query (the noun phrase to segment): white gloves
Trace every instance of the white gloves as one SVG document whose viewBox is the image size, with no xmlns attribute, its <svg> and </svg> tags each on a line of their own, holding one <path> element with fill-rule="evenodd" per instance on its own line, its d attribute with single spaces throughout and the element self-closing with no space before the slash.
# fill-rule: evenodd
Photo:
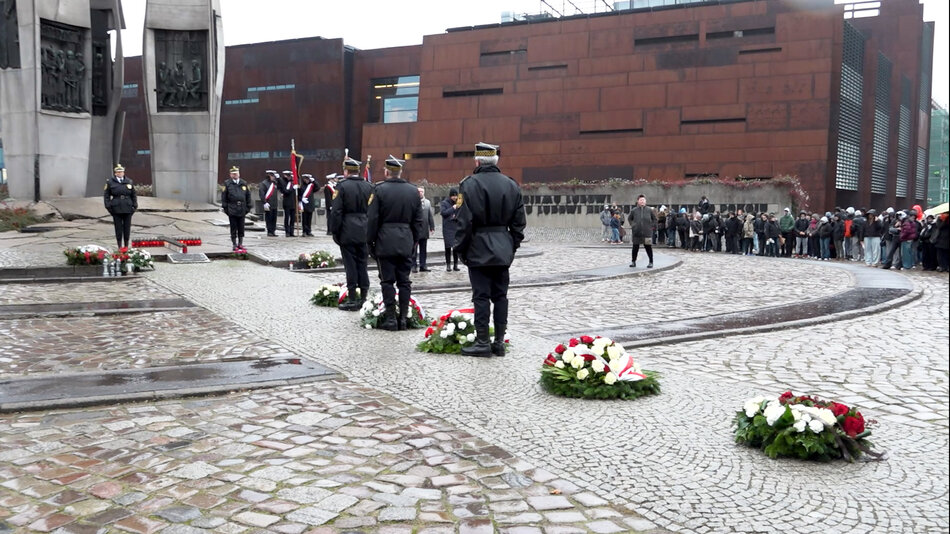
<svg viewBox="0 0 950 534">
<path fill-rule="evenodd" d="M 298 203 L 298 210 L 302 211 L 303 209 L 303 205 L 302 203 Z"/>
<path fill-rule="evenodd" d="M 298 189 L 300 188 L 299 184 L 294 184 L 293 187 L 293 189 Z"/>
<path fill-rule="evenodd" d="M 265 202 L 263 206 L 265 211 L 269 211 L 270 209 L 270 204 Z"/>
<path fill-rule="evenodd" d="M 303 198 L 302 200 L 302 204 L 309 204 L 309 199 L 307 198 Z"/>
</svg>

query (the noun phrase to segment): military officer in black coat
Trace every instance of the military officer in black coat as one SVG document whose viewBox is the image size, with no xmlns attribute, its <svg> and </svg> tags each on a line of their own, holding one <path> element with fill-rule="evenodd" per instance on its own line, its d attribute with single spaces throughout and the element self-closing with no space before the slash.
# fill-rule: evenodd
<svg viewBox="0 0 950 534">
<path fill-rule="evenodd" d="M 286 237 L 293 237 L 296 220 L 297 196 L 299 189 L 299 184 L 294 184 L 293 179 L 292 172 L 288 170 L 283 171 L 279 183 L 282 196 L 282 206 L 284 213 L 283 225 Z"/>
<path fill-rule="evenodd" d="M 312 230 L 312 221 L 315 208 L 314 195 L 317 189 L 311 174 L 302 174 L 301 177 L 303 184 L 299 199 L 298 208 L 301 212 L 302 234 L 305 236 L 313 237 Z"/>
<path fill-rule="evenodd" d="M 417 188 L 401 178 L 403 162 L 390 154 L 384 165 L 386 180 L 377 184 L 369 200 L 367 219 L 367 239 L 371 256 L 377 259 L 379 275 L 385 308 L 383 319 L 378 327 L 384 330 L 403 330 L 407 328 L 411 290 L 410 274 L 414 243 L 427 234 L 421 208 L 421 201 Z M 394 286 L 398 287 L 398 319 L 396 315 L 396 290 Z"/>
<path fill-rule="evenodd" d="M 334 241 L 340 248 L 346 274 L 347 292 L 347 299 L 338 306 L 342 311 L 358 311 L 365 300 L 369 286 L 369 280 L 367 268 L 367 213 L 369 200 L 374 187 L 359 176 L 360 162 L 348 157 L 344 162 L 345 179 L 338 183 L 333 194 L 329 224 Z M 360 297 L 356 296 L 356 288 L 360 288 Z"/>
<path fill-rule="evenodd" d="M 125 168 L 121 165 L 116 165 L 114 169 L 114 176 L 107 180 L 104 189 L 104 205 L 113 218 L 117 248 L 128 247 L 130 243 L 131 221 L 132 215 L 137 209 L 137 198 L 134 186 L 130 179 L 125 177 Z"/>
<path fill-rule="evenodd" d="M 475 344 L 462 348 L 463 355 L 485 357 L 493 355 L 504 356 L 508 308 L 507 292 L 509 283 L 509 268 L 523 239 L 526 222 L 525 210 L 520 188 L 514 180 L 501 173 L 497 165 L 499 153 L 497 146 L 478 142 L 475 151 L 475 159 L 478 165 L 473 174 L 463 179 L 459 187 L 457 222 L 455 245 L 461 259 L 468 267 L 473 294 L 476 334 Z M 494 343 L 489 341 L 489 317 L 492 313 L 490 304 L 494 304 Z"/>
<path fill-rule="evenodd" d="M 323 189 L 325 201 L 325 207 L 327 222 L 327 228 L 326 235 L 331 235 L 330 226 L 330 222 L 333 196 L 337 182 L 337 174 L 333 173 L 326 176 L 327 181 Z"/>
<path fill-rule="evenodd" d="M 229 171 L 229 177 L 226 181 L 222 192 L 221 201 L 223 210 L 229 217 L 229 223 L 233 251 L 243 247 L 243 241 L 245 230 L 245 216 L 250 211 L 251 201 L 251 195 L 248 185 L 240 176 L 240 172 L 238 166 L 232 166 Z"/>
<path fill-rule="evenodd" d="M 266 179 L 259 185 L 259 196 L 263 205 L 266 230 L 268 236 L 276 236 L 277 206 L 276 201 L 278 197 L 278 173 L 274 170 L 266 170 Z"/>
</svg>

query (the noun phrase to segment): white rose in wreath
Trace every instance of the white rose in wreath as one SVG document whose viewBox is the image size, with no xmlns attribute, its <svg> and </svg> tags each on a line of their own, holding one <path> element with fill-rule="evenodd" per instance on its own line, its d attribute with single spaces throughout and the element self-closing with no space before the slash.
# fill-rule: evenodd
<svg viewBox="0 0 950 534">
<path fill-rule="evenodd" d="M 589 375 L 589 373 L 588 369 L 584 368 L 584 369 L 579 370 L 576 375 L 578 380 L 582 380 L 586 379 Z"/>
<path fill-rule="evenodd" d="M 617 381 L 617 377 L 613 372 L 609 372 L 605 375 L 604 380 L 605 384 L 609 385 L 613 385 Z"/>
<path fill-rule="evenodd" d="M 597 373 L 603 373 L 606 367 L 603 361 L 599 360 L 592 360 L 591 365 L 592 369 Z"/>
<path fill-rule="evenodd" d="M 469 333 L 466 337 L 467 341 L 470 342 L 474 342 L 476 337 L 477 336 L 473 333 Z"/>
<path fill-rule="evenodd" d="M 565 363 L 564 362 L 559 360 L 555 362 L 554 366 L 559 369 L 563 369 L 565 367 Z"/>
<path fill-rule="evenodd" d="M 619 358 L 622 353 L 620 349 L 615 346 L 610 346 L 606 349 L 608 357 L 611 362 Z"/>
<path fill-rule="evenodd" d="M 580 369 L 580 368 L 584 367 L 585 360 L 581 357 L 575 357 L 571 362 L 571 366 L 575 369 Z"/>
<path fill-rule="evenodd" d="M 465 321 L 462 321 L 458 323 L 458 329 L 464 330 L 468 325 L 467 324 Z"/>
</svg>

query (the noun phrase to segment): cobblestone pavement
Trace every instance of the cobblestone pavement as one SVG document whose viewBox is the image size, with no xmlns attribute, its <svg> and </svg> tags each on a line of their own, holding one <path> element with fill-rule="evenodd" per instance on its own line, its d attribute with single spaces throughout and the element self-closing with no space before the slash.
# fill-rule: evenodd
<svg viewBox="0 0 950 534">
<path fill-rule="evenodd" d="M 275 341 L 258 338 L 230 325 L 219 316 L 200 309 L 143 313 L 132 316 L 122 315 L 86 316 L 52 319 L 40 318 L 0 320 L 0 378 L 47 373 L 63 373 L 138 368 L 239 358 L 284 357 L 294 354 Z M 85 283 L 66 287 L 92 285 Z M 107 288 L 118 283 L 106 283 Z M 18 286 L 5 285 L 0 287 L 6 288 Z"/>
<path fill-rule="evenodd" d="M 5 284 L 0 287 L 0 305 L 25 304 L 98 302 L 107 302 L 127 300 L 148 300 L 177 298 L 177 295 L 151 282 L 145 277 L 133 277 L 119 281 L 110 281 L 69 284 L 58 283 L 28 284 Z"/>
<path fill-rule="evenodd" d="M 845 289 L 841 272 L 815 263 L 702 255 L 684 255 L 684 266 L 659 276 L 637 278 L 636 283 L 588 284 L 513 292 L 510 334 L 515 345 L 508 358 L 482 360 L 414 353 L 420 333 L 361 332 L 353 315 L 309 306 L 306 293 L 269 305 L 264 292 L 253 290 L 226 299 L 223 285 L 258 278 L 260 267 L 248 265 L 227 279 L 216 275 L 218 264 L 158 270 L 151 278 L 265 337 L 277 336 L 290 346 L 311 348 L 316 360 L 451 423 L 615 502 L 625 503 L 662 527 L 691 532 L 753 532 L 791 529 L 796 532 L 938 532 L 948 530 L 946 449 L 948 445 L 947 414 L 947 278 L 910 272 L 927 296 L 901 308 L 821 326 L 659 347 L 637 352 L 646 368 L 661 372 L 663 395 L 633 402 L 580 402 L 546 396 L 537 385 L 539 361 L 558 341 L 537 336 L 536 332 L 588 326 L 593 332 L 612 321 L 605 313 L 625 314 L 621 323 L 656 321 L 652 314 L 665 310 L 655 302 L 678 304 L 681 316 L 701 312 L 691 299 L 702 298 L 716 309 L 755 308 L 754 292 L 764 285 L 773 289 L 775 302 L 789 302 L 785 289 L 804 298 Z M 789 388 L 856 403 L 868 417 L 882 422 L 873 434 L 876 445 L 891 454 L 886 462 L 817 464 L 769 460 L 758 451 L 733 445 L 731 419 L 748 396 L 775 395 Z M 424 304 L 434 311 L 465 304 L 465 293 L 426 296 Z M 802 290 L 787 283 L 791 276 L 807 271 L 819 290 Z M 298 274 L 276 269 L 268 276 L 275 286 L 289 286 Z M 282 322 L 295 320 L 320 326 L 285 332 Z M 740 262 L 746 267 L 741 276 L 722 271 Z M 736 298 L 738 284 L 750 284 L 750 292 Z M 639 282 L 657 284 L 650 294 L 640 289 Z M 705 274 L 706 278 L 692 286 L 682 282 Z M 597 308 L 598 302 L 609 303 L 610 313 Z M 546 319 L 541 329 L 532 319 Z"/>
<path fill-rule="evenodd" d="M 807 300 L 840 292 L 851 285 L 850 275 L 822 264 L 671 251 L 685 262 L 673 271 L 619 280 L 513 290 L 510 333 L 515 345 L 507 358 L 486 360 L 415 353 L 420 332 L 370 332 L 359 328 L 355 315 L 309 305 L 309 295 L 320 283 L 342 281 L 340 273 L 301 274 L 242 262 L 218 261 L 203 265 L 161 265 L 147 277 L 171 293 L 184 295 L 219 317 L 219 323 L 249 339 L 307 356 L 348 376 L 350 381 L 298 386 L 216 398 L 1 417 L 0 450 L 0 480 L 0 511 L 0 523 L 50 530 L 55 521 L 70 521 L 62 532 L 95 531 L 95 522 L 135 532 L 194 532 L 190 528 L 212 525 L 219 531 L 305 531 L 312 526 L 300 518 L 339 512 L 333 528 L 375 532 L 406 523 L 411 512 L 418 532 L 435 532 L 437 518 L 422 513 L 458 513 L 473 503 L 453 501 L 452 487 L 473 485 L 498 530 L 509 526 L 498 517 L 536 513 L 510 532 L 542 532 L 531 521 L 544 521 L 543 533 L 574 532 L 555 521 L 572 519 L 590 533 L 651 528 L 651 524 L 682 532 L 948 532 L 948 464 L 948 294 L 946 277 L 908 272 L 924 297 L 901 308 L 819 326 L 684 343 L 636 351 L 646 368 L 661 372 L 662 395 L 630 402 L 580 402 L 545 395 L 537 384 L 539 362 L 558 340 L 543 337 L 545 332 L 635 324 Z M 854 403 L 878 423 L 872 440 L 890 456 L 883 462 L 815 464 L 767 458 L 758 451 L 733 445 L 731 418 L 748 396 L 777 394 L 789 388 Z M 437 485 L 434 477 L 458 475 L 447 466 L 470 460 L 474 471 L 491 468 L 461 454 L 440 465 L 417 460 L 461 450 L 456 443 L 416 447 L 408 441 L 442 434 L 514 456 L 501 461 L 526 488 L 496 488 L 469 480 Z M 629 247 L 574 248 L 533 241 L 546 254 L 517 261 L 512 278 L 629 262 Z M 411 488 L 440 490 L 440 509 L 421 496 L 408 506 L 323 485 L 325 479 L 399 497 Z M 279 492 L 307 485 L 360 500 L 337 512 L 319 503 L 333 496 L 305 489 L 309 502 L 296 501 Z M 421 295 L 422 303 L 434 313 L 469 303 L 467 291 Z M 425 479 L 416 486 L 384 479 L 398 464 L 415 461 L 404 473 Z M 531 497 L 567 497 L 569 509 L 547 510 Z M 258 485 L 258 470 L 285 467 L 274 486 Z M 517 491 L 508 510 L 494 508 L 490 492 Z M 367 437 L 333 433 L 354 426 L 376 425 L 378 433 Z M 287 420 L 296 410 L 320 412 L 321 421 Z M 465 279 L 466 274 L 434 271 L 413 278 Z M 352 416 L 352 421 L 334 430 L 319 423 Z M 346 527 L 348 519 L 365 516 L 377 523 Z M 382 443 L 412 446 L 401 453 L 379 449 Z M 581 494 L 608 500 L 611 507 L 585 502 Z M 171 518 L 192 517 L 179 523 L 155 512 L 172 506 Z M 387 407 L 370 415 L 357 410 L 376 403 Z M 275 300 L 275 288 L 303 288 Z M 588 513 L 592 508 L 614 522 L 613 528 Z M 100 497 L 89 492 L 98 485 L 113 483 Z M 186 337 L 164 339 L 170 352 Z M 356 509 L 366 500 L 385 508 Z M 439 473 L 409 471 L 424 464 Z M 342 443 L 333 438 L 382 442 Z M 389 443 L 378 434 L 401 434 Z M 384 451 L 360 455 L 357 447 Z M 367 484 L 392 484 L 390 492 Z M 437 430 L 416 433 L 419 424 Z M 189 502 L 195 494 L 213 500 Z M 59 369 L 81 365 L 81 357 Z M 550 515 L 562 511 L 589 515 Z"/>
</svg>

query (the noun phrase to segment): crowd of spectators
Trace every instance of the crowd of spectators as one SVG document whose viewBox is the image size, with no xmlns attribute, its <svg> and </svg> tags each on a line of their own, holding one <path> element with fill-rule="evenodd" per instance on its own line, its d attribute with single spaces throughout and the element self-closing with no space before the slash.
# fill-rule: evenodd
<svg viewBox="0 0 950 534">
<path fill-rule="evenodd" d="M 741 209 L 724 213 L 714 210 L 704 196 L 691 214 L 684 208 L 672 213 L 665 205 L 655 210 L 657 221 L 653 235 L 653 242 L 692 251 L 810 259 L 820 261 L 845 261 L 862 262 L 871 267 L 947 272 L 950 268 L 950 230 L 947 212 L 926 216 L 919 205 L 899 211 L 889 207 L 879 214 L 875 209 L 838 208 L 824 213 L 800 211 L 796 217 L 787 207 L 779 217 L 772 213 L 745 213 Z M 615 206 L 605 205 L 600 217 L 604 228 L 603 241 L 613 244 L 622 243 L 625 214 Z"/>
</svg>

